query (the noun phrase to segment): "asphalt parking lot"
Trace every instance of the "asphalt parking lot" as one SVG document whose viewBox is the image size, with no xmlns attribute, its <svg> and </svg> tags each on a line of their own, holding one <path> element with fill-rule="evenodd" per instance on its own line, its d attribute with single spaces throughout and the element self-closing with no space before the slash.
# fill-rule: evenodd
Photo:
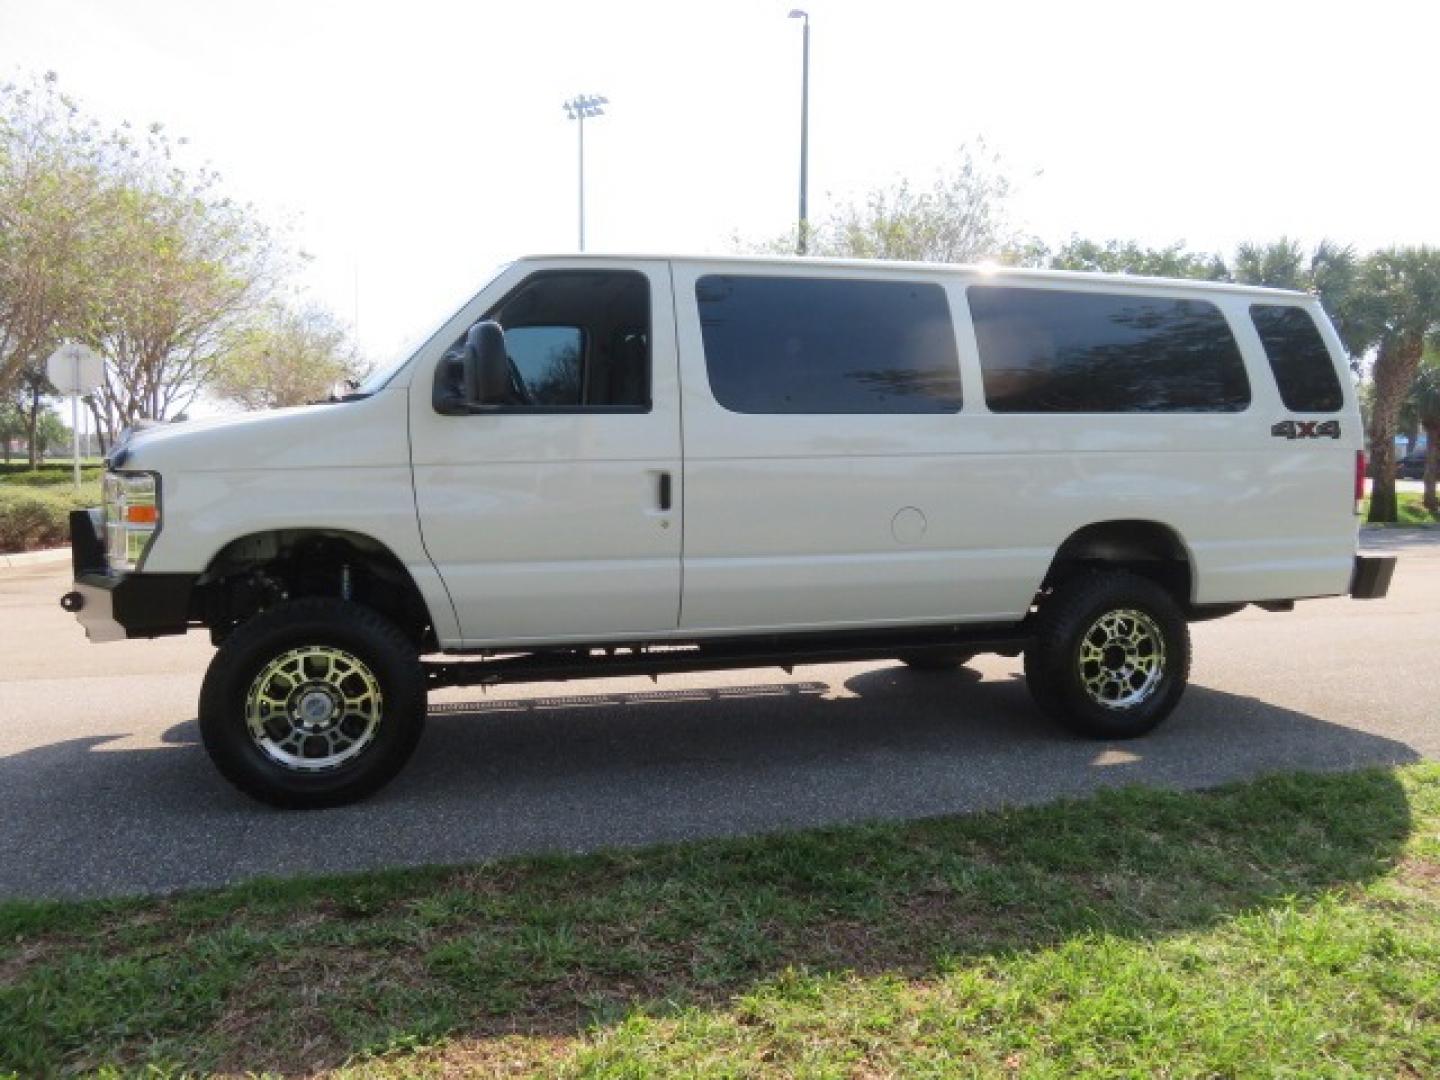
<svg viewBox="0 0 1440 1080">
<path fill-rule="evenodd" d="M 1379 602 L 1313 600 L 1287 615 L 1252 611 L 1196 627 L 1192 689 L 1166 727 L 1143 741 L 1111 745 L 1082 742 L 1052 729 L 1032 707 L 1015 661 L 989 656 L 954 674 L 922 674 L 888 663 L 801 667 L 790 676 L 773 669 L 503 689 L 488 695 L 459 690 L 436 694 L 425 740 L 405 773 L 378 796 L 359 806 L 307 813 L 272 811 L 237 794 L 214 772 L 198 742 L 194 702 L 211 649 L 205 636 L 92 646 L 55 601 L 68 586 L 67 567 L 57 562 L 0 568 L 0 897 L 99 896 L 218 885 L 255 877 L 474 860 L 519 852 L 574 851 L 884 818 L 929 816 L 1081 795 L 1102 786 L 1135 783 L 1191 788 L 1287 769 L 1326 770 L 1440 757 L 1440 715 L 1434 694 L 1440 627 L 1440 535 L 1396 530 L 1367 536 L 1364 542 L 1402 555 L 1390 597 Z"/>
</svg>

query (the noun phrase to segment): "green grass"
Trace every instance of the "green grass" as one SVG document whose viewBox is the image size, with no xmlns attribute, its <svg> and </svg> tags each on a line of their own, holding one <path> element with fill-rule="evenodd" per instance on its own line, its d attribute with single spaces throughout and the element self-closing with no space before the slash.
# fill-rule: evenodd
<svg viewBox="0 0 1440 1080">
<path fill-rule="evenodd" d="M 0 1073 L 276 1071 L 370 1077 L 481 1075 L 796 1077 L 903 1076 L 1432 1076 L 1440 1074 L 1440 766 L 1425 763 L 1391 771 L 1275 777 L 1200 794 L 1129 789 L 1061 805 L 902 824 L 862 826 L 590 856 L 519 859 L 473 867 L 277 882 L 149 901 L 0 904 Z"/>
<path fill-rule="evenodd" d="M 1423 506 L 1421 493 L 1411 492 L 1397 492 L 1397 523 L 1386 523 L 1381 527 L 1436 525 L 1437 519 Z M 1362 521 L 1367 521 L 1369 513 L 1370 500 L 1367 496 L 1362 502 Z"/>
</svg>

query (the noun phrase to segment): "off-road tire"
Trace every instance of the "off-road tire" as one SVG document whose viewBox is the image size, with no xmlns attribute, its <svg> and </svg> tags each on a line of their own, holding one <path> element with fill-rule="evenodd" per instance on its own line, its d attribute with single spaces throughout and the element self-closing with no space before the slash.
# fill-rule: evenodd
<svg viewBox="0 0 1440 1080">
<path fill-rule="evenodd" d="M 1024 666 L 1030 693 L 1043 712 L 1074 733 L 1094 739 L 1129 739 L 1149 733 L 1174 710 L 1187 684 L 1190 661 L 1189 628 L 1175 599 L 1155 581 L 1127 571 L 1096 571 L 1064 583 L 1040 603 L 1031 645 L 1025 652 Z M 1154 681 L 1142 675 L 1108 677 L 1110 672 L 1126 670 L 1125 645 L 1110 647 L 1117 660 L 1115 669 L 1094 661 L 1082 666 L 1082 651 L 1090 634 L 1089 655 L 1093 656 L 1099 643 L 1111 640 L 1101 622 L 1109 619 L 1123 636 L 1139 637 L 1140 665 L 1144 666 L 1144 641 L 1157 637 L 1163 649 Z M 1099 700 L 1112 689 L 1120 700 L 1108 705 Z M 1126 695 L 1138 695 L 1144 689 L 1144 696 L 1127 705 L 1122 701 Z M 1137 613 L 1143 618 L 1127 620 L 1126 613 Z"/>
<path fill-rule="evenodd" d="M 312 808 L 348 804 L 370 795 L 393 778 L 410 758 L 422 733 L 426 712 L 426 683 L 416 647 L 392 622 L 365 606 L 330 598 L 305 598 L 287 602 L 258 615 L 235 630 L 218 649 L 207 671 L 200 694 L 199 723 L 203 743 L 214 764 L 231 783 L 255 799 L 283 808 Z M 326 649 L 362 662 L 367 675 L 378 683 L 381 703 L 373 733 L 353 758 L 320 771 L 299 771 L 272 760 L 251 734 L 247 721 L 247 699 L 263 671 L 291 650 Z"/>
</svg>

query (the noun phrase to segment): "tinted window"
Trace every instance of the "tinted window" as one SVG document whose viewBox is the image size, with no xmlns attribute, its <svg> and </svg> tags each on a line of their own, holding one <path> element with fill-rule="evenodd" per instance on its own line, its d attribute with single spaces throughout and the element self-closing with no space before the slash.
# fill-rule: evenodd
<svg viewBox="0 0 1440 1080">
<path fill-rule="evenodd" d="M 967 292 L 977 335 L 987 403 L 996 412 L 1063 412 L 1086 413 L 1239 411 L 1249 404 L 1250 392 L 1239 348 L 1221 312 L 1212 303 L 1140 296 L 976 285 Z"/>
<path fill-rule="evenodd" d="M 538 405 L 573 406 L 582 404 L 583 383 L 581 361 L 584 345 L 583 333 L 578 327 L 515 327 L 506 331 L 506 347 L 516 375 L 524 385 L 532 402 Z"/>
<path fill-rule="evenodd" d="M 696 290 L 707 367 L 713 393 L 721 406 L 740 413 L 931 413 L 959 411 L 961 394 L 955 336 L 944 289 L 934 284 L 783 277 L 712 275 L 699 279 Z"/>
<path fill-rule="evenodd" d="M 1342 403 L 1342 391 L 1331 356 L 1311 315 L 1303 308 L 1277 305 L 1253 305 L 1250 310 L 1252 319 L 1262 341 L 1284 405 L 1293 411 L 1330 412 L 1340 410 Z"/>
<path fill-rule="evenodd" d="M 503 326 L 511 365 L 512 407 L 573 408 L 648 408 L 650 403 L 650 291 L 647 277 L 635 271 L 607 270 L 540 271 L 526 279 L 485 315 Z M 463 355 L 465 334 L 447 351 L 446 358 Z"/>
</svg>

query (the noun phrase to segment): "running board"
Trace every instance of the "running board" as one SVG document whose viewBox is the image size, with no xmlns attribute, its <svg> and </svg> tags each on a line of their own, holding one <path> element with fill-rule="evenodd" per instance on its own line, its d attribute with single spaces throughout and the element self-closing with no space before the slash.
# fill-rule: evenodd
<svg viewBox="0 0 1440 1080">
<path fill-rule="evenodd" d="M 783 635 L 674 644 L 635 644 L 490 655 L 479 659 L 449 659 L 423 662 L 429 688 L 638 676 L 656 677 L 667 673 L 770 667 L 779 667 L 790 673 L 795 666 L 896 658 L 906 653 L 939 650 L 998 653 L 1013 656 L 1023 651 L 1031 638 L 1027 624 L 983 631 L 954 627 L 876 633 Z"/>
</svg>

